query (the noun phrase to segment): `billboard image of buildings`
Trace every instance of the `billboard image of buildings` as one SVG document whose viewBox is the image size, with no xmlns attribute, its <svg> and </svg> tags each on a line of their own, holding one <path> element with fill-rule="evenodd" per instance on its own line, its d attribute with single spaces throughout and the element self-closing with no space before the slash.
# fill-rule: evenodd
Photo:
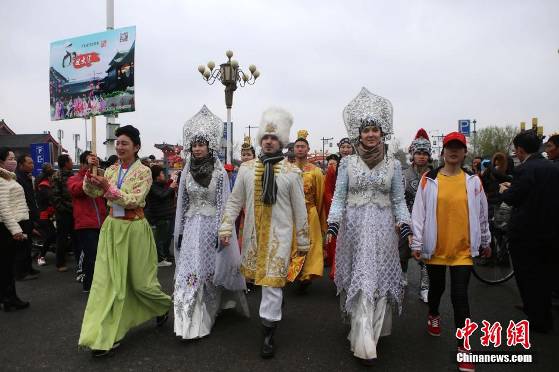
<svg viewBox="0 0 559 372">
<path fill-rule="evenodd" d="M 49 77 L 50 99 L 50 112 L 51 120 L 62 120 L 76 118 L 86 118 L 97 115 L 106 115 L 134 111 L 134 59 L 136 30 L 134 26 L 122 28 L 53 42 L 50 46 L 50 62 Z"/>
</svg>

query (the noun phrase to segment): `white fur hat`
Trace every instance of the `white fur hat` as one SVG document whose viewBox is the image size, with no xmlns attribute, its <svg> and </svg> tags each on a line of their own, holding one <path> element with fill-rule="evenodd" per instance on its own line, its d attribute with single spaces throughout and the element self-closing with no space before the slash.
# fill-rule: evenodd
<svg viewBox="0 0 559 372">
<path fill-rule="evenodd" d="M 266 110 L 262 115 L 257 137 L 258 144 L 260 144 L 264 135 L 272 135 L 277 137 L 282 146 L 286 146 L 289 142 L 290 129 L 293 123 L 293 116 L 283 108 L 273 107 Z"/>
</svg>

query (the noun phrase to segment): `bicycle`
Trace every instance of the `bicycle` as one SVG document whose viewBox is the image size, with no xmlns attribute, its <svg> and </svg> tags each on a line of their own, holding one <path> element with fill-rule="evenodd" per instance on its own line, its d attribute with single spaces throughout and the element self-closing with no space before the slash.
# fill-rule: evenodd
<svg viewBox="0 0 559 372">
<path fill-rule="evenodd" d="M 486 284 L 492 285 L 504 283 L 514 276 L 514 271 L 509 249 L 509 240 L 507 234 L 508 220 L 510 216 L 510 207 L 503 203 L 495 209 L 494 215 L 490 222 L 492 256 L 488 258 L 482 257 L 477 257 L 473 258 L 474 265 L 472 270 L 473 274 L 477 279 Z"/>
</svg>

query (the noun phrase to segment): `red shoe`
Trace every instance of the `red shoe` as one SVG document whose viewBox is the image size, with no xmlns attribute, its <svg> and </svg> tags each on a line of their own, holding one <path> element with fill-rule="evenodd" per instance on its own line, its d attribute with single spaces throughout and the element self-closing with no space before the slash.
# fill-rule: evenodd
<svg viewBox="0 0 559 372">
<path fill-rule="evenodd" d="M 469 361 L 468 361 L 460 360 L 462 361 L 458 361 L 458 370 L 462 372 L 475 372 L 475 364 Z M 468 351 L 461 347 L 458 347 L 458 353 L 460 354 L 464 354 L 471 355 L 471 352 Z"/>
<path fill-rule="evenodd" d="M 432 336 L 440 336 L 441 331 L 440 324 L 440 316 L 435 316 L 429 315 L 428 318 L 428 324 L 427 322 L 428 328 L 428 333 Z"/>
</svg>

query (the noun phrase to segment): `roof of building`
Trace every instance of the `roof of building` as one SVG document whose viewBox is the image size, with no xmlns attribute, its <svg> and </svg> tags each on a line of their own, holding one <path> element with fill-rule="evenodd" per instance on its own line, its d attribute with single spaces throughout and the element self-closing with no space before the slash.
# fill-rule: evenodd
<svg viewBox="0 0 559 372">
<path fill-rule="evenodd" d="M 0 135 L 15 135 L 15 131 L 14 133 L 8 126 L 3 119 L 1 120 L 0 121 Z"/>
<path fill-rule="evenodd" d="M 133 62 L 135 50 L 135 40 L 132 45 L 128 51 L 118 52 L 117 52 L 113 58 L 109 63 L 109 68 L 105 71 L 108 73 L 111 69 L 116 68 L 121 65 Z"/>
<path fill-rule="evenodd" d="M 34 143 L 46 143 L 50 142 L 57 146 L 58 146 L 58 141 L 55 140 L 50 133 L 30 134 L 17 134 L 10 129 L 4 120 L 0 120 L 0 146 L 5 147 L 16 149 L 21 148 L 25 148 Z M 66 151 L 63 147 L 62 151 Z"/>
<path fill-rule="evenodd" d="M 27 146 L 33 143 L 40 143 L 51 142 L 55 144 L 59 144 L 51 135 L 47 133 L 48 134 L 30 134 L 8 135 L 4 135 L 0 136 L 0 145 L 10 147 L 19 148 Z"/>
</svg>

